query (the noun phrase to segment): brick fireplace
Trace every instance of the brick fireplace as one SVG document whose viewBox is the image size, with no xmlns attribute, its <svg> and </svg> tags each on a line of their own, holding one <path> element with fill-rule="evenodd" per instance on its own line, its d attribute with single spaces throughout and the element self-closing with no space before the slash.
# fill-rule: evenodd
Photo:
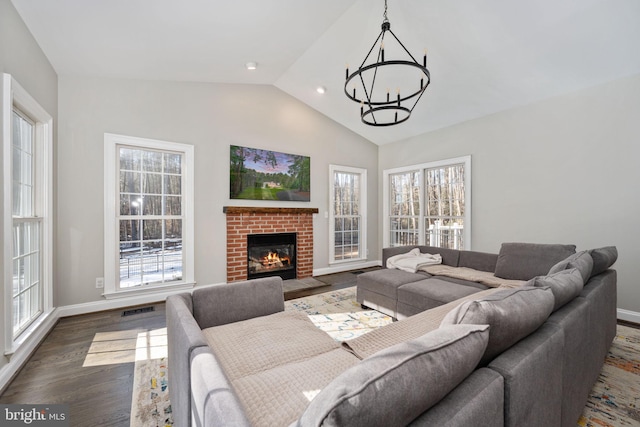
<svg viewBox="0 0 640 427">
<path fill-rule="evenodd" d="M 297 233 L 296 260 L 296 275 L 298 279 L 312 276 L 313 266 L 313 214 L 318 213 L 318 208 L 279 208 L 257 207 L 230 207 L 224 207 L 223 211 L 226 215 L 227 233 L 227 282 L 233 282 L 247 279 L 248 271 L 247 236 L 256 234 Z"/>
</svg>

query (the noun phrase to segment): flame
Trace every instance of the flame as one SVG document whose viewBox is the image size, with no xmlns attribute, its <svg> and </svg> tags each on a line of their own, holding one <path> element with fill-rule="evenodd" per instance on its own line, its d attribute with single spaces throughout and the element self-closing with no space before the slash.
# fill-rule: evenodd
<svg viewBox="0 0 640 427">
<path fill-rule="evenodd" d="M 291 261 L 290 257 L 286 256 L 281 257 L 275 252 L 269 252 L 267 256 L 263 257 L 261 262 L 264 266 L 268 268 L 281 267 L 284 265 L 290 265 Z"/>
</svg>

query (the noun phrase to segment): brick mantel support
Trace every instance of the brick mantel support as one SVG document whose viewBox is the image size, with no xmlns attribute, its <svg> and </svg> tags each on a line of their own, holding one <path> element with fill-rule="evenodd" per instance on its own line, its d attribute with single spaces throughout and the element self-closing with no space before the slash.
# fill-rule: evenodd
<svg viewBox="0 0 640 427">
<path fill-rule="evenodd" d="M 313 214 L 318 213 L 318 208 L 279 208 L 257 207 L 239 207 L 229 206 L 222 209 L 226 213 L 227 233 L 227 250 L 228 254 L 227 273 L 227 282 L 233 282 L 247 279 L 247 234 L 278 233 L 297 233 L 296 275 L 298 279 L 312 276 L 313 268 Z"/>
</svg>

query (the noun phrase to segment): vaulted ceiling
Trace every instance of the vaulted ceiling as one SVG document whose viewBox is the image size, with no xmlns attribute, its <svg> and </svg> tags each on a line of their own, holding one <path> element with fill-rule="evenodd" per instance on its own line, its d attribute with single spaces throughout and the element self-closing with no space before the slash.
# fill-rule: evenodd
<svg viewBox="0 0 640 427">
<path fill-rule="evenodd" d="M 360 65 L 381 29 L 384 0 L 248 0 L 223 2 L 216 0 L 11 0 L 59 75 L 80 75 L 158 80 L 274 85 L 332 119 L 377 144 L 393 142 L 489 114 L 640 73 L 640 3 L 636 0 L 545 0 L 527 1 L 501 0 L 388 0 L 388 17 L 395 34 L 417 58 L 427 47 L 432 81 L 408 122 L 384 128 L 370 127 L 360 122 L 360 107 L 344 96 L 345 65 Z M 252 61 L 259 65 L 255 71 L 246 70 L 245 63 Z M 316 92 L 317 86 L 327 87 L 324 96 Z"/>
</svg>

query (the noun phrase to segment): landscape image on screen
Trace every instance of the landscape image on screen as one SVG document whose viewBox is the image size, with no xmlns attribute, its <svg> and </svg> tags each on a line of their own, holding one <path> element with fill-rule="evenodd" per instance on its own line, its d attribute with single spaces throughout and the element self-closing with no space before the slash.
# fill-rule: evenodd
<svg viewBox="0 0 640 427">
<path fill-rule="evenodd" d="M 310 157 L 252 148 L 230 145 L 230 199 L 269 200 L 294 201 L 310 201 Z"/>
</svg>

